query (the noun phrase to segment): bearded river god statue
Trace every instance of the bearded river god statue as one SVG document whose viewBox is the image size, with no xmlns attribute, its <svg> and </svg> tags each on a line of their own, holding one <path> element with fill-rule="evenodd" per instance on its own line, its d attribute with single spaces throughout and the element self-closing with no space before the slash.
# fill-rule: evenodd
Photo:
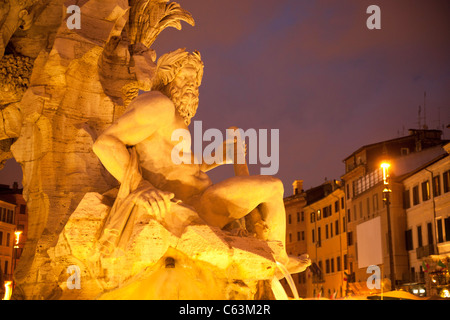
<svg viewBox="0 0 450 320">
<path fill-rule="evenodd" d="M 160 32 L 169 25 L 181 29 L 180 20 L 193 24 L 193 18 L 177 4 L 159 0 L 87 0 L 81 8 L 81 21 L 87 22 L 87 29 L 68 30 L 64 20 L 47 28 L 53 36 L 32 59 L 34 73 L 17 103 L 18 116 L 8 121 L 20 124 L 15 136 L 10 139 L 12 155 L 22 167 L 24 175 L 24 192 L 30 216 L 28 240 L 15 275 L 14 299 L 264 299 L 280 297 L 278 279 L 306 269 L 310 262 L 307 256 L 289 257 L 285 250 L 285 217 L 282 182 L 270 176 L 249 176 L 245 164 L 235 168 L 237 175 L 213 185 L 206 172 L 221 164 L 203 160 L 198 164 L 174 163 L 172 155 L 179 141 L 172 141 L 172 133 L 179 129 L 186 130 L 196 112 L 204 65 L 198 52 L 190 53 L 182 49 L 167 53 L 156 59 L 156 52 L 150 48 Z M 41 19 L 73 3 L 68 1 L 49 0 L 40 12 Z M 14 43 L 24 43 L 18 34 Z M 225 151 L 223 163 L 230 163 Z"/>
</svg>

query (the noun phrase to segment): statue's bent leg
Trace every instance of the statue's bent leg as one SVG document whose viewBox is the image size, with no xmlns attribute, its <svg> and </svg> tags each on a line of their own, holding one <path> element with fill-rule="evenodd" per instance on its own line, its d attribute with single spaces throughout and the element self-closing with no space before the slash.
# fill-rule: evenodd
<svg viewBox="0 0 450 320">
<path fill-rule="evenodd" d="M 285 234 L 286 220 L 283 198 L 283 186 L 280 180 L 270 176 L 260 176 L 243 176 L 233 177 L 211 186 L 203 194 L 200 199 L 198 209 L 200 215 L 208 224 L 222 228 L 230 222 L 241 218 L 245 216 L 258 206 L 260 210 L 262 217 L 269 229 L 268 240 L 272 240 L 281 241 L 284 246 L 285 240 Z"/>
</svg>

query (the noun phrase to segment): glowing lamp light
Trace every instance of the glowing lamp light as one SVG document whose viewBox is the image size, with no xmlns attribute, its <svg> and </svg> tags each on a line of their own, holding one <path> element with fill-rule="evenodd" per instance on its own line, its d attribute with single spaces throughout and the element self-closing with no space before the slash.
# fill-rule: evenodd
<svg viewBox="0 0 450 320">
<path fill-rule="evenodd" d="M 384 161 L 381 165 L 380 164 L 381 168 L 385 169 L 389 169 L 390 165 L 389 163 L 385 162 Z"/>
<path fill-rule="evenodd" d="M 16 238 L 15 240 L 15 244 L 14 248 L 19 248 L 20 235 L 22 234 L 22 231 L 16 231 L 15 234 Z"/>
<path fill-rule="evenodd" d="M 441 292 L 441 297 L 446 298 L 450 298 L 450 291 L 447 289 L 443 289 Z"/>
<path fill-rule="evenodd" d="M 12 292 L 12 281 L 6 281 L 4 282 L 5 290 L 5 294 L 3 299 L 1 300 L 10 300 Z"/>
<path fill-rule="evenodd" d="M 388 183 L 389 174 L 388 171 L 389 171 L 390 165 L 388 162 L 382 162 L 380 166 L 382 170 L 384 184 L 387 185 Z"/>
</svg>

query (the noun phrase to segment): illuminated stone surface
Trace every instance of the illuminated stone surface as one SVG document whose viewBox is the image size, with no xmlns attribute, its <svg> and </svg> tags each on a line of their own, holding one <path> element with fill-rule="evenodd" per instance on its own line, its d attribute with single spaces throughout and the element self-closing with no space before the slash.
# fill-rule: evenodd
<svg viewBox="0 0 450 320">
<path fill-rule="evenodd" d="M 205 218 L 184 202 L 173 202 L 169 211 L 160 220 L 134 203 L 133 197 L 148 193 L 151 188 L 141 179 L 130 178 L 130 191 L 108 166 L 108 161 L 100 161 L 93 145 L 124 113 L 128 106 L 136 103 L 139 90 L 151 90 L 158 66 L 172 67 L 174 55 L 169 54 L 156 62 L 156 54 L 150 47 L 161 31 L 168 27 L 181 28 L 180 20 L 193 24 L 193 18 L 176 4 L 153 0 L 82 0 L 81 15 L 81 29 L 68 29 L 66 22 L 66 7 L 77 2 L 60 0 L 24 1 L 12 0 L 0 12 L 9 18 L 0 28 L 3 42 L 0 46 L 0 76 L 4 90 L 0 92 L 0 162 L 12 157 L 22 166 L 24 194 L 30 216 L 28 239 L 15 274 L 16 287 L 12 299 L 249 299 L 273 297 L 267 284 L 275 275 L 275 257 L 282 258 L 285 253 L 281 243 L 252 237 L 240 237 L 219 227 L 214 219 L 205 224 Z M 110 240 L 108 230 L 115 231 L 116 222 L 123 225 L 109 255 L 104 253 L 103 239 Z M 230 189 L 249 197 L 248 189 L 233 184 Z M 279 231 L 286 226 L 282 223 L 272 223 L 271 228 Z M 79 280 L 80 289 L 73 288 L 68 279 Z M 125 203 L 125 211 L 113 209 L 117 203 Z M 80 274 L 67 273 L 71 266 L 79 268 Z M 279 194 L 281 189 L 275 187 L 266 194 Z M 269 185 L 279 185 L 273 179 L 264 178 Z M 122 212 L 127 212 L 125 221 L 120 219 Z M 14 53 L 2 50 L 8 46 Z M 283 206 L 282 194 L 278 199 Z M 307 266 L 301 265 L 297 272 Z M 118 191 L 119 180 L 122 192 Z"/>
</svg>

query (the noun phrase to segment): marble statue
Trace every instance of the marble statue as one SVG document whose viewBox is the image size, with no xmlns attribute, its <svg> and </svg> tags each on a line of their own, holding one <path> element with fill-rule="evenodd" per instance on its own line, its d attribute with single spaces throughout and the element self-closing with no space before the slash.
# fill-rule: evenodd
<svg viewBox="0 0 450 320">
<path fill-rule="evenodd" d="M 14 274 L 13 299 L 260 299 L 277 298 L 271 287 L 273 279 L 284 277 L 277 267 L 277 262 L 285 265 L 290 273 L 303 271 L 310 263 L 307 256 L 289 257 L 285 250 L 285 217 L 282 182 L 270 176 L 249 176 L 245 165 L 235 165 L 236 176 L 213 185 L 206 172 L 218 165 L 175 165 L 170 158 L 175 142 L 170 140 L 173 130 L 188 127 L 197 109 L 203 66 L 200 54 L 181 49 L 158 56 L 151 45 L 166 27 L 181 29 L 181 21 L 194 25 L 193 17 L 176 3 L 165 0 L 0 0 L 0 90 L 0 164 L 12 157 L 22 166 L 24 193 L 29 215 L 27 241 Z M 66 24 L 68 5 L 80 5 L 81 29 L 69 29 Z"/>
<path fill-rule="evenodd" d="M 110 173 L 120 182 L 133 185 L 139 194 L 132 200 L 142 207 L 143 214 L 148 214 L 163 222 L 166 215 L 170 212 L 172 203 L 182 202 L 191 207 L 207 224 L 221 229 L 232 222 L 245 217 L 258 206 L 267 227 L 266 241 L 280 241 L 284 245 L 286 237 L 285 232 L 286 224 L 283 197 L 284 192 L 282 182 L 270 176 L 237 176 L 213 185 L 206 172 L 217 166 L 217 162 L 210 165 L 205 161 L 200 161 L 201 164 L 175 164 L 171 157 L 172 151 L 179 142 L 171 139 L 174 130 L 187 128 L 195 114 L 198 106 L 199 89 L 203 72 L 203 64 L 198 51 L 190 55 L 182 49 L 162 56 L 158 62 L 154 90 L 142 94 L 133 101 L 123 115 L 96 140 L 93 147 L 96 154 Z M 307 266 L 306 256 L 301 258 L 291 257 L 283 250 L 277 260 L 286 266 L 291 273 L 303 272 Z M 139 165 L 128 171 L 131 156 L 129 150 L 130 146 L 136 150 Z M 119 235 L 123 231 L 113 227 L 107 244 L 116 243 L 111 238 Z M 120 214 L 119 219 L 112 224 L 123 226 L 128 219 L 128 214 Z"/>
</svg>

